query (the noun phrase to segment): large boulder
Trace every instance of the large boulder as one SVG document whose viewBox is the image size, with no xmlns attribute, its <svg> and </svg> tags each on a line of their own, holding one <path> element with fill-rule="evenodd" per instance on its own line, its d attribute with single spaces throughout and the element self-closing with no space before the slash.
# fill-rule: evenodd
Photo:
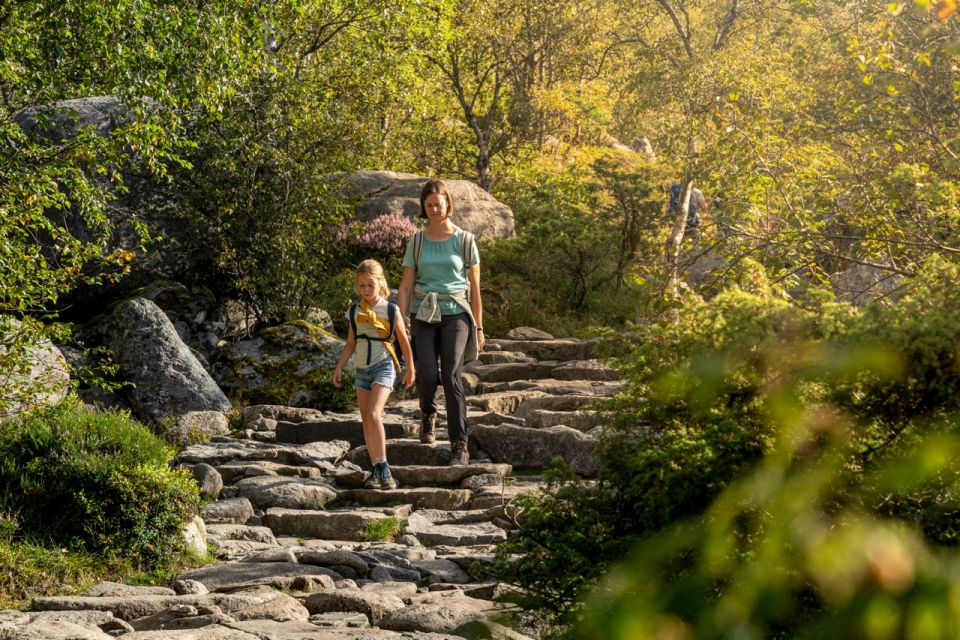
<svg viewBox="0 0 960 640">
<path fill-rule="evenodd" d="M 229 400 L 178 335 L 167 316 L 152 302 L 139 297 L 119 303 L 105 321 L 106 346 L 114 353 L 121 377 L 135 385 L 129 392 L 131 404 L 140 417 L 159 423 L 165 418 L 175 418 L 192 411 L 229 411 L 231 407 Z"/>
<path fill-rule="evenodd" d="M 891 270 L 882 269 L 874 266 L 856 264 L 845 270 L 830 275 L 829 279 L 837 299 L 858 306 L 864 306 L 879 298 L 895 295 L 902 282 L 902 277 Z"/>
<path fill-rule="evenodd" d="M 327 331 L 303 321 L 297 321 L 263 330 L 256 338 L 238 341 L 221 349 L 214 358 L 213 372 L 219 384 L 231 395 L 241 397 L 249 404 L 271 404 L 295 407 L 324 406 L 324 401 L 320 394 L 324 390 L 330 391 L 329 375 L 343 348 L 343 341 Z"/>
<path fill-rule="evenodd" d="M 23 367 L 12 371 L 4 371 L 0 384 L 0 419 L 14 416 L 26 409 L 42 405 L 55 404 L 65 397 L 69 389 L 69 376 L 67 362 L 59 349 L 48 341 L 44 340 L 34 345 L 25 345 Z M 16 341 L 22 325 L 17 319 L 3 316 L 0 320 L 0 359 L 8 354 L 8 349 L 5 345 Z"/>
<path fill-rule="evenodd" d="M 183 224 L 178 224 L 176 199 L 167 184 L 156 180 L 146 171 L 127 165 L 120 168 L 124 190 L 116 190 L 105 177 L 100 179 L 108 189 L 112 189 L 116 198 L 106 212 L 110 223 L 110 236 L 103 245 L 104 253 L 120 250 L 131 251 L 136 256 L 130 265 L 130 273 L 118 283 L 79 287 L 62 301 L 70 304 L 66 316 L 85 319 L 94 314 L 106 292 L 112 298 L 129 295 L 133 289 L 157 278 L 174 278 L 189 273 L 197 257 L 183 248 L 192 246 Z M 133 112 L 115 96 L 107 95 L 60 101 L 52 104 L 28 107 L 14 114 L 13 119 L 27 135 L 44 138 L 58 144 L 77 135 L 83 130 L 90 130 L 106 139 L 117 129 L 132 123 Z M 78 210 L 72 210 L 63 222 L 73 235 L 86 241 L 96 241 L 98 234 L 89 227 Z M 151 243 L 147 252 L 141 250 L 139 223 L 145 224 L 153 238 L 163 238 Z"/>
<path fill-rule="evenodd" d="M 420 214 L 419 198 L 423 185 L 429 178 L 410 174 L 387 171 L 362 171 L 350 174 L 336 174 L 332 177 L 339 181 L 341 192 L 347 197 L 357 199 L 356 212 L 360 218 L 368 221 L 383 215 L 403 215 L 413 220 Z M 510 208 L 469 180 L 444 180 L 450 192 L 454 205 L 454 223 L 482 238 L 511 238 L 515 236 L 513 213 Z"/>
</svg>

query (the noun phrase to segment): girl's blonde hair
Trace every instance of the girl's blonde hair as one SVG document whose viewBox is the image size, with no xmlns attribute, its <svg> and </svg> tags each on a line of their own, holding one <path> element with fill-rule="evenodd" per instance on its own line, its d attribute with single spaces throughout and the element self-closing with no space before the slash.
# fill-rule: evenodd
<svg viewBox="0 0 960 640">
<path fill-rule="evenodd" d="M 390 292 L 385 276 L 382 265 L 377 261 L 373 259 L 368 259 L 358 263 L 356 275 L 364 274 L 374 280 L 378 285 L 378 294 L 381 298 L 385 299 L 389 298 Z"/>
</svg>

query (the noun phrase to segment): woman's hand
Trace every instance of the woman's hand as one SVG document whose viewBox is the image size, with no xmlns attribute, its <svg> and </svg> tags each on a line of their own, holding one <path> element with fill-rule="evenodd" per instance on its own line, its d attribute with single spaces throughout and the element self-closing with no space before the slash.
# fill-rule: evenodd
<svg viewBox="0 0 960 640">
<path fill-rule="evenodd" d="M 478 351 L 482 351 L 484 347 L 485 343 L 485 337 L 484 332 L 482 328 L 477 328 L 477 341 Z"/>
<path fill-rule="evenodd" d="M 342 372 L 340 367 L 336 367 L 333 372 L 332 377 L 332 382 L 334 386 L 338 389 L 342 387 Z"/>
</svg>

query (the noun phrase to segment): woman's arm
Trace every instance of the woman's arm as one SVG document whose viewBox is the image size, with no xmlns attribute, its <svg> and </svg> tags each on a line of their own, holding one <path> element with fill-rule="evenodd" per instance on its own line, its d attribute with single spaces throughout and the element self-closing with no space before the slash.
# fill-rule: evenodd
<svg viewBox="0 0 960 640">
<path fill-rule="evenodd" d="M 478 328 L 478 349 L 482 350 L 485 343 L 485 337 L 482 329 L 483 325 L 483 310 L 480 286 L 480 264 L 475 264 L 468 269 L 468 276 L 470 287 L 471 299 L 470 303 L 474 319 Z"/>
<path fill-rule="evenodd" d="M 342 385 L 342 370 L 345 365 L 354 352 L 356 345 L 356 340 L 352 326 L 348 326 L 348 337 L 346 342 L 334 369 L 332 377 L 332 381 L 335 387 L 340 388 Z"/>
</svg>

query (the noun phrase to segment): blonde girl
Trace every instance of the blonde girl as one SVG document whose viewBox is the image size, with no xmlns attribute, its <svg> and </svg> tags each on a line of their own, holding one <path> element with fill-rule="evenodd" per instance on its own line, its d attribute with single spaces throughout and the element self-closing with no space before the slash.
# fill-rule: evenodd
<svg viewBox="0 0 960 640">
<path fill-rule="evenodd" d="M 389 290 L 382 266 L 375 260 L 369 259 L 360 263 L 357 268 L 355 287 L 361 301 L 351 306 L 347 316 L 350 322 L 347 341 L 333 372 L 333 384 L 340 389 L 342 383 L 342 369 L 355 352 L 356 375 L 354 384 L 362 420 L 364 438 L 373 468 L 371 473 L 364 483 L 366 489 L 394 489 L 397 485 L 392 476 L 386 455 L 385 433 L 382 418 L 382 412 L 395 383 L 400 366 L 392 339 L 396 337 L 407 366 L 401 382 L 406 389 L 415 383 L 415 367 L 406 328 L 401 320 L 398 308 L 387 300 Z M 393 332 L 389 331 L 392 317 Z"/>
</svg>

